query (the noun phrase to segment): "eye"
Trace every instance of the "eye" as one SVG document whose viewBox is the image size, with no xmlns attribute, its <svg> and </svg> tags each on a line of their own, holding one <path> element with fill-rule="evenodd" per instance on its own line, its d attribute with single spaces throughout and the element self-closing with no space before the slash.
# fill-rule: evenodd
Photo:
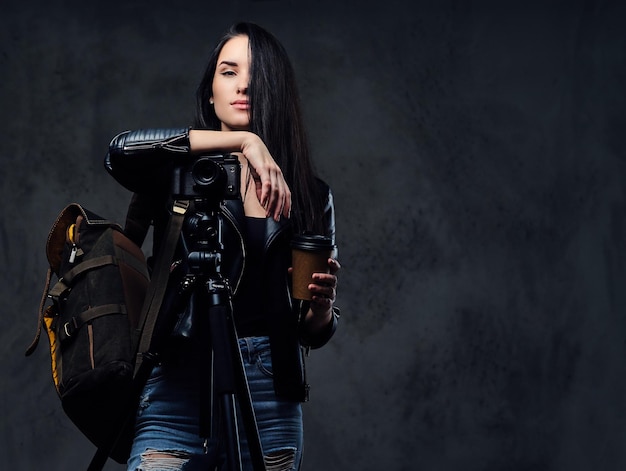
<svg viewBox="0 0 626 471">
<path fill-rule="evenodd" d="M 224 76 L 225 77 L 233 77 L 237 74 L 237 70 L 233 67 L 221 67 L 218 71 L 219 74 Z"/>
</svg>

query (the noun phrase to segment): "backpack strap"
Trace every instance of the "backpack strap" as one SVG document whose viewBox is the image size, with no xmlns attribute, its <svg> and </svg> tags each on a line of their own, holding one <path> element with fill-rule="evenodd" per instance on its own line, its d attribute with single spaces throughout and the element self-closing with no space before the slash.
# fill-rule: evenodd
<svg viewBox="0 0 626 471">
<path fill-rule="evenodd" d="M 120 261 L 125 263 L 133 268 L 138 272 L 143 274 L 148 277 L 147 268 L 135 258 L 129 255 L 123 250 L 116 250 L 116 256 L 110 255 L 105 255 L 87 260 L 80 263 L 65 273 L 49 291 L 48 296 L 52 298 L 60 298 L 67 290 L 71 289 L 74 281 L 77 277 L 89 271 L 109 265 L 118 266 Z"/>
<path fill-rule="evenodd" d="M 77 316 L 73 317 L 66 322 L 58 333 L 60 341 L 62 342 L 69 338 L 84 325 L 100 317 L 111 315 L 126 315 L 127 311 L 125 305 L 121 304 L 106 304 L 87 309 Z"/>
<path fill-rule="evenodd" d="M 44 315 L 44 310 L 46 302 L 48 295 L 48 291 L 50 286 L 52 274 L 52 269 L 49 267 L 47 271 L 46 280 L 41 299 L 39 307 L 39 312 L 38 319 L 37 328 L 35 336 L 33 340 L 25 352 L 25 356 L 30 356 L 36 349 L 40 339 Z"/>
<path fill-rule="evenodd" d="M 109 265 L 118 265 L 116 258 L 110 255 L 105 255 L 103 256 L 94 258 L 80 263 L 70 270 L 66 272 L 64 276 L 58 280 L 56 284 L 52 288 L 49 293 L 49 296 L 53 298 L 60 298 L 67 290 L 71 289 L 74 279 L 80 275 L 94 269 Z"/>
<path fill-rule="evenodd" d="M 124 229 L 124 233 L 134 242 L 141 247 L 143 244 L 156 214 L 157 209 L 161 209 L 167 202 L 167 199 L 151 194 L 146 194 L 134 193 L 128 207 Z"/>
<path fill-rule="evenodd" d="M 170 268 L 186 214 L 191 202 L 187 200 L 174 200 L 172 208 L 172 213 L 167 226 L 166 237 L 159 251 L 152 276 L 139 321 L 139 329 L 140 337 L 136 340 L 137 352 L 135 370 L 135 376 L 150 348 L 159 310 L 161 306 L 169 279 Z"/>
</svg>

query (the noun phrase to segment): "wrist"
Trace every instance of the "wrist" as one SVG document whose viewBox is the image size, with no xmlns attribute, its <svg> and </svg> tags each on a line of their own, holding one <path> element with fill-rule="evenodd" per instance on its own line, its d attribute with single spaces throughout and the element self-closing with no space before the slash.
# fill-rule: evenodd
<svg viewBox="0 0 626 471">
<path fill-rule="evenodd" d="M 233 131 L 233 133 L 236 133 L 239 140 L 240 140 L 239 149 L 241 152 L 245 152 L 245 150 L 255 146 L 262 142 L 258 135 L 250 131 Z"/>
<path fill-rule="evenodd" d="M 332 321 L 333 317 L 333 310 L 332 305 L 329 309 L 318 311 L 310 308 L 305 318 L 305 322 L 310 332 L 314 333 L 321 330 L 325 327 Z"/>
<path fill-rule="evenodd" d="M 340 315 L 340 311 L 338 307 L 333 306 L 329 314 L 329 319 L 319 325 L 313 326 L 304 320 L 301 333 L 301 342 L 305 345 L 312 348 L 318 348 L 325 344 L 333 335 L 336 329 Z M 311 310 L 309 309 L 306 316 L 313 315 Z"/>
</svg>

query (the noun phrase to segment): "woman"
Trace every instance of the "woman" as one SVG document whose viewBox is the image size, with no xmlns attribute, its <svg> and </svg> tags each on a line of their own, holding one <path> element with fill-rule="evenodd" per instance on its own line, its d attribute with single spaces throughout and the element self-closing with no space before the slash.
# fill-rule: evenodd
<svg viewBox="0 0 626 471">
<path fill-rule="evenodd" d="M 293 70 L 283 46 L 268 32 L 255 24 L 241 23 L 233 26 L 214 49 L 197 93 L 197 119 L 194 129 L 144 130 L 123 133 L 112 140 L 106 162 L 107 169 L 119 182 L 136 193 L 129 209 L 127 232 L 141 244 L 148 224 L 154 224 L 154 251 L 158 250 L 168 216 L 169 170 L 188 155 L 231 153 L 237 156 L 241 170 L 239 197 L 221 200 L 223 250 L 221 270 L 231 286 L 234 318 L 267 469 L 299 469 L 302 455 L 302 416 L 300 403 L 308 398 L 308 387 L 304 373 L 302 349 L 322 347 L 331 337 L 336 329 L 338 310 L 334 307 L 339 263 L 333 258 L 328 258 L 328 273 L 314 273 L 310 286 L 311 302 L 293 302 L 290 293 L 290 240 L 294 234 L 310 232 L 334 239 L 334 207 L 329 187 L 314 176 L 301 117 Z M 128 470 L 207 470 L 223 464 L 224 454 L 220 437 L 207 434 L 200 412 L 209 400 L 203 387 L 210 369 L 199 352 L 206 350 L 207 334 L 200 326 L 199 314 L 187 306 L 175 310 L 176 324 L 140 400 Z M 189 245 L 184 232 L 171 278 L 177 280 L 187 271 L 184 256 Z M 249 452 L 242 436 L 244 469 L 251 469 Z"/>
</svg>

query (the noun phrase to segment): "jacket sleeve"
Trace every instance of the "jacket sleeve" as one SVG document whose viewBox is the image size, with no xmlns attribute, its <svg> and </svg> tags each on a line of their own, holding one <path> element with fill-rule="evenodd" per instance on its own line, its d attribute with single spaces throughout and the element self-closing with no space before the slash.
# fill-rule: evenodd
<svg viewBox="0 0 626 471">
<path fill-rule="evenodd" d="M 301 344 L 312 349 L 319 348 L 326 344 L 332 337 L 336 331 L 341 310 L 333 305 L 333 312 L 331 322 L 321 331 L 314 334 L 309 333 L 302 323 L 300 327 L 300 338 Z M 320 184 L 323 185 L 324 192 L 321 194 L 326 194 L 324 209 L 324 219 L 325 235 L 331 238 L 336 245 L 335 232 L 335 212 L 332 191 L 326 184 L 320 181 Z M 300 307 L 302 319 L 308 311 L 310 303 L 303 301 Z M 335 253 L 335 258 L 338 256 Z"/>
<path fill-rule="evenodd" d="M 174 159 L 190 155 L 189 128 L 169 128 L 167 129 L 143 129 L 123 132 L 114 137 L 110 143 L 108 151 L 104 161 L 105 168 L 120 184 L 131 191 L 139 193 L 152 193 L 168 187 Z"/>
</svg>

